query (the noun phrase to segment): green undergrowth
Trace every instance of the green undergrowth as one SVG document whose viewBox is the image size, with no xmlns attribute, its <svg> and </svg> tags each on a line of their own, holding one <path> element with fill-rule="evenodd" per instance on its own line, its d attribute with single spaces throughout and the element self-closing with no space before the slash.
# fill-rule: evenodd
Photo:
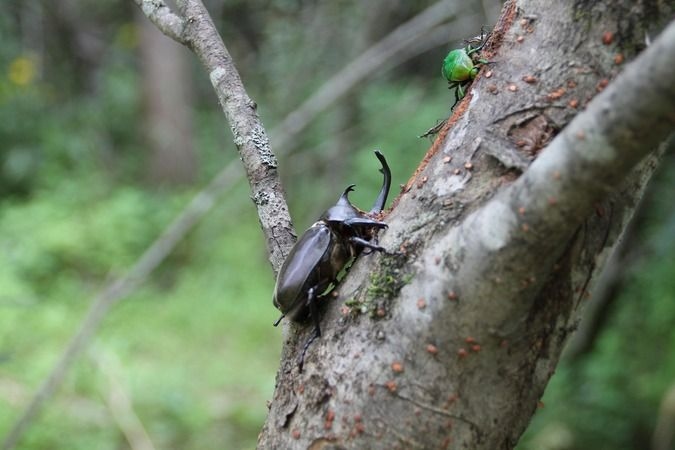
<svg viewBox="0 0 675 450">
<path fill-rule="evenodd" d="M 45 413 L 30 427 L 20 448 L 116 449 L 124 441 L 110 405 L 110 371 L 99 369 L 96 361 L 102 358 L 116 361 L 114 373 L 157 448 L 210 448 L 212 442 L 227 443 L 229 448 L 251 448 L 266 414 L 265 401 L 271 397 L 280 344 L 279 332 L 271 326 L 276 314 L 271 304 L 272 278 L 253 210 L 235 202 L 233 209 L 223 202 L 177 249 L 139 289 L 111 309 L 89 352 L 75 364 L 55 398 L 46 404 Z M 27 203 L 4 204 L 0 224 L 0 264 L 7 269 L 0 272 L 0 435 L 4 435 L 25 403 L 52 366 L 84 316 L 94 295 L 111 280 L 124 273 L 184 204 L 190 193 L 162 195 L 131 187 L 74 191 L 64 185 L 62 191 L 40 192 Z M 245 189 L 236 189 L 236 196 L 246 196 Z"/>
</svg>

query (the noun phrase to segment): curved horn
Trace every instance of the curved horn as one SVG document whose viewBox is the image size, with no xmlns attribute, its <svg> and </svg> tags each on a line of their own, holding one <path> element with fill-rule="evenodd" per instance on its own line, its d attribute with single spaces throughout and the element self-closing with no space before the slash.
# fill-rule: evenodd
<svg viewBox="0 0 675 450">
<path fill-rule="evenodd" d="M 391 182 L 391 174 L 390 169 L 384 156 L 379 150 L 374 150 L 375 155 L 381 163 L 382 167 L 379 171 L 383 174 L 383 183 L 382 187 L 370 212 L 371 213 L 376 213 L 382 211 L 384 208 L 390 188 Z"/>
<path fill-rule="evenodd" d="M 348 193 L 354 190 L 354 188 L 355 184 L 351 184 L 344 190 L 338 201 L 336 205 L 341 205 L 346 204 L 351 206 L 351 204 L 348 198 Z"/>
</svg>

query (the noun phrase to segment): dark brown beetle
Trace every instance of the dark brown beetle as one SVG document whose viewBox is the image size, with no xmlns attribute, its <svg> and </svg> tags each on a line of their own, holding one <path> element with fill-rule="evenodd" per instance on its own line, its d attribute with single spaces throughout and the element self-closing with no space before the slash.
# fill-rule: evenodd
<svg viewBox="0 0 675 450">
<path fill-rule="evenodd" d="M 384 251 L 384 248 L 374 243 L 378 230 L 388 226 L 384 223 L 373 219 L 368 216 L 383 211 L 391 184 L 391 172 L 384 156 L 376 149 L 375 154 L 382 166 L 380 170 L 384 178 L 381 190 L 370 212 L 364 213 L 352 205 L 348 198 L 348 193 L 353 190 L 354 185 L 347 186 L 335 205 L 327 210 L 300 238 L 291 250 L 279 271 L 274 292 L 273 303 L 282 313 L 275 326 L 285 317 L 295 322 L 304 322 L 310 317 L 314 324 L 314 331 L 304 346 L 299 359 L 299 367 L 301 372 L 305 353 L 310 344 L 321 335 L 317 304 L 317 300 L 325 295 L 329 286 L 337 284 L 338 275 L 350 260 L 357 257 L 365 248 L 375 251 Z"/>
</svg>

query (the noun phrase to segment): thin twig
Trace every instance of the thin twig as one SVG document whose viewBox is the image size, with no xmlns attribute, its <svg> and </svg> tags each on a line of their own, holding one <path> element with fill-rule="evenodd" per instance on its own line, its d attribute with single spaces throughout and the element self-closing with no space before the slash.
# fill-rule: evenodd
<svg viewBox="0 0 675 450">
<path fill-rule="evenodd" d="M 90 355 L 97 368 L 106 378 L 108 382 L 108 391 L 106 397 L 107 406 L 113 418 L 124 435 L 128 443 L 131 450 L 155 450 L 155 447 L 146 429 L 138 416 L 134 410 L 132 402 L 128 393 L 120 378 L 120 374 L 121 370 L 119 360 L 112 355 L 105 354 L 97 350 L 91 350 Z"/>
</svg>

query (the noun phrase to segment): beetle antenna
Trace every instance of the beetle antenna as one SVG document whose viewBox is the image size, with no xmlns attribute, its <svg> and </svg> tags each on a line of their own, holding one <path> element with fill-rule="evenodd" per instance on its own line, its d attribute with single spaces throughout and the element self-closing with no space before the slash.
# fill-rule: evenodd
<svg viewBox="0 0 675 450">
<path fill-rule="evenodd" d="M 373 151 L 380 162 L 382 167 L 381 167 L 380 171 L 383 175 L 383 183 L 382 187 L 370 212 L 371 213 L 376 213 L 381 211 L 384 209 L 390 188 L 391 182 L 391 172 L 386 160 L 383 154 L 378 150 Z"/>
</svg>

